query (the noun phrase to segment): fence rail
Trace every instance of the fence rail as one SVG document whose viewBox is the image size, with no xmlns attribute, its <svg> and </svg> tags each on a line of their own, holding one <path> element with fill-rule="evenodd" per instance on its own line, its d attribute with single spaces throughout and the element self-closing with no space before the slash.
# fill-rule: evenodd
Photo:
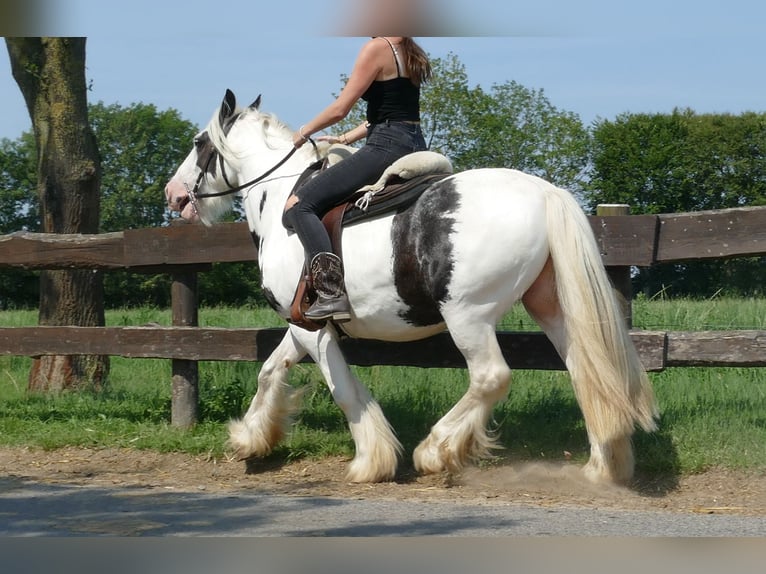
<svg viewBox="0 0 766 574">
<path fill-rule="evenodd" d="M 196 406 L 188 403 L 196 400 L 197 360 L 264 361 L 284 335 L 284 329 L 230 329 L 197 327 L 196 275 L 218 262 L 254 262 L 258 256 L 246 223 L 228 223 L 209 227 L 184 225 L 93 235 L 38 234 L 21 232 L 0 237 L 0 267 L 32 269 L 70 269 L 129 270 L 139 273 L 168 273 L 172 275 L 173 327 L 95 327 L 51 326 L 0 328 L 0 354 L 29 356 L 87 354 L 171 359 L 173 363 L 173 410 L 187 415 L 173 417 L 174 425 L 187 426 L 194 423 Z M 630 301 L 629 267 L 698 259 L 712 259 L 766 255 L 766 206 L 675 214 L 645 215 L 599 215 L 589 217 L 605 264 L 617 288 Z M 766 331 L 655 332 L 634 330 L 630 334 L 648 371 L 674 366 L 766 366 Z M 346 339 L 341 345 L 351 365 L 397 365 L 427 367 L 464 367 L 464 360 L 445 333 L 420 341 L 404 343 Z M 563 364 L 544 334 L 537 332 L 499 332 L 500 345 L 511 366 L 518 369 L 564 369 Z"/>
<path fill-rule="evenodd" d="M 108 355 L 135 358 L 164 358 L 189 361 L 265 361 L 285 334 L 285 328 L 133 327 L 70 327 L 40 326 L 30 327 L 0 328 L 0 354 L 28 356 L 57 355 Z M 766 331 L 752 330 L 683 332 L 633 330 L 631 336 L 646 370 L 658 371 L 668 367 L 689 366 L 737 366 L 766 367 Z M 423 340 L 404 343 L 351 339 L 345 339 L 340 344 L 349 363 L 360 366 L 393 365 L 429 368 L 460 368 L 465 366 L 464 359 L 445 332 Z M 565 366 L 543 332 L 501 332 L 497 334 L 499 344 L 510 365 L 517 369 L 564 370 Z"/>
<path fill-rule="evenodd" d="M 70 235 L 18 232 L 0 237 L 0 267 L 15 267 L 29 269 L 71 269 L 80 268 L 109 270 L 122 269 L 151 272 L 167 272 L 174 267 L 229 262 L 256 261 L 257 254 L 246 223 L 225 223 L 209 227 L 185 224 L 94 235 Z M 644 215 L 590 216 L 589 220 L 601 249 L 603 261 L 606 266 L 643 266 L 694 259 L 712 259 L 766 255 L 766 207 L 751 207 L 677 214 Z"/>
</svg>

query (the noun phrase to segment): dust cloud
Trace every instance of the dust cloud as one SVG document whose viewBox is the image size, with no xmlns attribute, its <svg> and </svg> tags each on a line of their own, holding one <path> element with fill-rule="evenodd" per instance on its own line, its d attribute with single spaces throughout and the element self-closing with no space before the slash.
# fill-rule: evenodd
<svg viewBox="0 0 766 574">
<path fill-rule="evenodd" d="M 502 494 L 514 493 L 522 502 L 525 496 L 531 500 L 545 498 L 559 503 L 582 502 L 584 498 L 593 503 L 624 502 L 628 499 L 638 499 L 640 495 L 626 487 L 604 483 L 594 483 L 587 479 L 580 466 L 568 463 L 555 463 L 535 462 L 533 463 L 516 463 L 484 468 L 474 468 L 465 470 L 456 483 L 480 492 L 487 498 L 493 498 Z"/>
</svg>

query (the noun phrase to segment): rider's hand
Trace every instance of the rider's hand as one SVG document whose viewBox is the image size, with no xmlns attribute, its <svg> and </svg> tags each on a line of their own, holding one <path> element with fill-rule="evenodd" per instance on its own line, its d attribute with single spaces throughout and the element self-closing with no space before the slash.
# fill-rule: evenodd
<svg viewBox="0 0 766 574">
<path fill-rule="evenodd" d="M 331 144 L 341 143 L 341 138 L 337 136 L 329 135 L 323 135 L 315 138 L 318 141 L 322 141 L 327 142 Z"/>
<path fill-rule="evenodd" d="M 308 141 L 307 139 L 302 136 L 299 132 L 295 132 L 293 136 L 293 143 L 295 148 L 299 148 Z"/>
</svg>

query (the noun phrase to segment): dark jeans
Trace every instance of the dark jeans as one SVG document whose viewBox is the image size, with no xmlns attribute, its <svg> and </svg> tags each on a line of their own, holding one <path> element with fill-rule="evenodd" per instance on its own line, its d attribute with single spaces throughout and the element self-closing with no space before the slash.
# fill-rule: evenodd
<svg viewBox="0 0 766 574">
<path fill-rule="evenodd" d="M 299 201 L 283 215 L 283 223 L 286 228 L 294 231 L 300 239 L 305 249 L 308 263 L 319 253 L 332 251 L 331 242 L 320 218 L 333 207 L 343 202 L 361 187 L 375 182 L 387 167 L 406 154 L 427 149 L 420 125 L 402 122 L 385 122 L 373 125 L 368 130 L 366 144 L 354 154 L 322 172 L 309 181 L 296 192 Z"/>
</svg>

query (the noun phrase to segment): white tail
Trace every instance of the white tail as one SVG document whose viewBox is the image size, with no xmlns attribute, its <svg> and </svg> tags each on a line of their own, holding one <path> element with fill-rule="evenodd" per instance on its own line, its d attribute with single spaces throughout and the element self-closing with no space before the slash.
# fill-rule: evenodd
<svg viewBox="0 0 766 574">
<path fill-rule="evenodd" d="M 564 317 L 567 339 L 565 352 L 567 366 L 592 442 L 604 443 L 630 436 L 637 424 L 646 431 L 655 431 L 658 411 L 651 385 L 632 342 L 616 295 L 602 262 L 598 246 L 587 218 L 575 200 L 568 192 L 551 186 L 547 201 L 548 238 L 556 277 L 556 289 Z"/>
</svg>

